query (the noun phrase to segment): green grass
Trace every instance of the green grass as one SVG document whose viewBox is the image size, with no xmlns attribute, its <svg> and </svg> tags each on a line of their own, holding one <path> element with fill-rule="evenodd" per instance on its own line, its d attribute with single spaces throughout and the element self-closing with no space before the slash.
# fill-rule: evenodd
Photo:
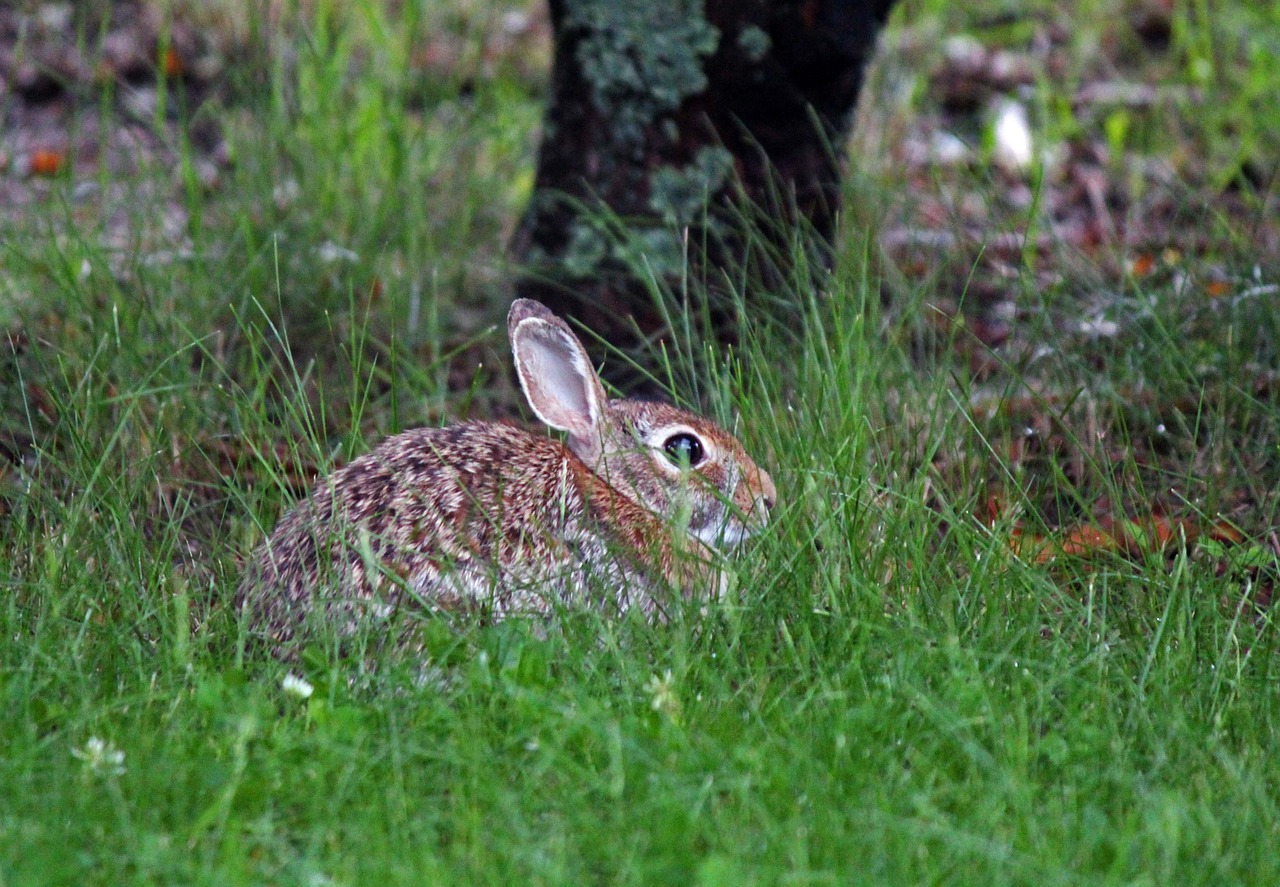
<svg viewBox="0 0 1280 887">
<path fill-rule="evenodd" d="M 1073 280 L 1042 294 L 1049 353 L 1012 356 L 986 381 L 973 378 L 946 334 L 922 321 L 937 295 L 928 281 L 881 308 L 881 285 L 860 227 L 845 231 L 840 266 L 822 294 L 785 292 L 805 323 L 755 321 L 732 361 L 688 338 L 674 354 L 681 395 L 730 422 L 779 482 L 777 522 L 743 554 L 731 600 L 657 626 L 572 613 L 552 624 L 428 627 L 429 662 L 356 663 L 314 654 L 295 667 L 315 688 L 306 701 L 281 689 L 286 667 L 248 653 L 230 602 L 243 558 L 298 492 L 299 480 L 401 428 L 512 408 L 508 354 L 492 322 L 502 317 L 503 240 L 527 194 L 540 88 L 504 66 L 466 87 L 416 82 L 405 36 L 449 27 L 474 60 L 471 5 L 405 22 L 378 5 L 349 5 L 357 24 L 326 22 L 323 12 L 282 32 L 298 51 L 225 115 L 237 161 L 214 190 L 163 167 L 77 203 L 66 180 L 41 212 L 0 223 L 0 494 L 0 883 L 421 884 L 1262 884 L 1280 881 L 1277 644 L 1273 614 L 1251 602 L 1278 570 L 1266 536 L 1280 525 L 1280 410 L 1274 378 L 1277 305 L 1275 257 L 1250 257 L 1231 236 L 1167 273 L 1128 281 L 1107 310 L 1121 332 L 1100 339 L 1049 324 L 1072 311 Z M 1171 513 L 1208 524 L 1226 514 L 1244 541 L 1038 559 L 1027 541 L 1091 524 L 1102 500 L 1121 516 Z M 1233 162 L 1213 135 L 1145 128 L 1154 151 L 1197 150 L 1215 178 Z M 1193 299 L 1186 277 L 1225 266 L 1240 298 Z M 1195 3 L 1177 16 L 1184 51 L 1237 33 L 1227 25 L 1207 34 Z M 112 212 L 132 203 L 127 239 L 111 247 Z M 991 418 L 974 404 L 1007 404 L 1032 392 L 1031 404 Z M 1275 120 L 1240 120 L 1261 141 L 1276 136 Z M 184 209 L 177 233 L 163 225 L 164 198 Z M 1221 67 L 1222 84 L 1266 74 Z M 325 261 L 325 243 L 354 256 Z"/>
</svg>

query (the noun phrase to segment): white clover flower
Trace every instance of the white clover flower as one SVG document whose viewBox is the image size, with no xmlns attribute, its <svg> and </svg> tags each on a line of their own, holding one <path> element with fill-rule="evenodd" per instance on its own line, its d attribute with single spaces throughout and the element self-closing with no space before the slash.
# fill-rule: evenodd
<svg viewBox="0 0 1280 887">
<path fill-rule="evenodd" d="M 314 691 L 313 686 L 302 677 L 289 673 L 283 678 L 281 686 L 284 691 L 289 694 L 304 700 L 310 697 Z"/>
<path fill-rule="evenodd" d="M 73 748 L 71 752 L 72 756 L 83 762 L 87 770 L 98 776 L 120 776 L 127 770 L 124 764 L 125 753 L 115 747 L 108 741 L 96 736 L 91 736 L 82 748 Z"/>
<path fill-rule="evenodd" d="M 678 719 L 680 711 L 680 703 L 675 690 L 675 681 L 669 668 L 660 676 L 654 673 L 646 683 L 645 689 L 651 696 L 651 706 L 653 710 L 663 713 L 673 720 Z"/>
</svg>

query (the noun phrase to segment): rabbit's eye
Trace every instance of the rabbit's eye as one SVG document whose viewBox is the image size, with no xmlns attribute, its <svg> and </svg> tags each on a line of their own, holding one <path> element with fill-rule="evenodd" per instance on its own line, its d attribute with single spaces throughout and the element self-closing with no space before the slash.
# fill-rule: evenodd
<svg viewBox="0 0 1280 887">
<path fill-rule="evenodd" d="M 692 468 L 704 460 L 704 450 L 701 441 L 694 435 L 687 433 L 678 433 L 668 438 L 663 444 L 663 448 L 670 461 L 677 465 L 686 465 Z"/>
</svg>

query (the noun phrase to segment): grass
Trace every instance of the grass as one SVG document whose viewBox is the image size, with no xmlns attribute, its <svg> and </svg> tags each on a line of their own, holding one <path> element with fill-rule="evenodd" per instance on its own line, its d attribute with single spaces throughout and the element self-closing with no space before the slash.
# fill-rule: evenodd
<svg viewBox="0 0 1280 887">
<path fill-rule="evenodd" d="M 491 13 L 459 3 L 455 20 L 359 3 L 347 28 L 332 3 L 282 29 L 296 52 L 276 55 L 266 87 L 224 111 L 237 162 L 211 190 L 194 178 L 194 150 L 179 139 L 176 170 L 157 164 L 78 203 L 66 178 L 40 211 L 3 222 L 0 382 L 0 702 L 0 883 L 407 883 L 1246 884 L 1280 880 L 1275 620 L 1255 599 L 1274 580 L 1280 421 L 1275 382 L 1276 264 L 1228 235 L 1146 277 L 1128 276 L 1100 310 L 1118 334 L 1094 337 L 1067 326 L 1082 277 L 1025 297 L 1043 310 L 1045 351 L 1007 354 L 989 377 L 971 375 L 955 329 L 925 323 L 942 283 L 910 282 L 887 311 L 864 229 L 846 229 L 840 266 L 823 293 L 786 293 L 805 323 L 756 322 L 733 361 L 682 341 L 674 372 L 701 407 L 729 421 L 780 482 L 777 524 L 743 554 L 732 599 L 661 626 L 572 613 L 550 626 L 429 627 L 429 664 L 389 660 L 374 669 L 316 654 L 296 668 L 314 688 L 307 699 L 283 689 L 284 666 L 247 654 L 230 599 L 244 557 L 310 476 L 398 428 L 512 409 L 508 355 L 491 322 L 502 315 L 502 244 L 527 193 L 539 85 L 503 65 L 463 87 L 415 82 L 408 35 L 446 28 L 475 61 L 473 22 Z M 1240 535 L 1178 544 L 1067 548 L 1072 529 L 1160 514 L 1203 526 L 1228 518 Z M 1218 130 L 1158 132 L 1154 117 L 1139 127 L 1153 150 L 1205 158 L 1204 182 L 1232 174 Z M 1194 3 L 1176 13 L 1175 59 L 1222 41 L 1239 32 L 1208 22 Z M 919 2 L 906 15 L 957 30 L 954 6 Z M 1258 144 L 1280 132 L 1272 109 L 1249 107 L 1265 116 L 1238 121 Z M 1225 267 L 1234 296 L 1202 298 L 1194 282 Z M 1214 72 L 1227 85 L 1271 70 L 1223 66 Z M 894 177 L 858 184 L 887 203 Z M 1084 67 L 1094 44 L 1084 38 L 1072 58 Z M 1080 3 L 1085 22 L 1106 4 Z"/>
</svg>

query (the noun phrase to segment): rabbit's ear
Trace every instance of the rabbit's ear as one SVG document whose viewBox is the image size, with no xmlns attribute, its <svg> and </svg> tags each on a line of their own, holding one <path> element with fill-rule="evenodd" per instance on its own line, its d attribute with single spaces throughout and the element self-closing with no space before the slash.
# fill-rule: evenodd
<svg viewBox="0 0 1280 887">
<path fill-rule="evenodd" d="M 509 334 L 517 373 L 528 402 L 538 417 L 551 427 L 568 432 L 571 448 L 589 463 L 600 451 L 605 399 L 605 392 L 585 350 L 566 324 L 537 302 L 518 300 L 513 305 L 508 319 Z"/>
</svg>

